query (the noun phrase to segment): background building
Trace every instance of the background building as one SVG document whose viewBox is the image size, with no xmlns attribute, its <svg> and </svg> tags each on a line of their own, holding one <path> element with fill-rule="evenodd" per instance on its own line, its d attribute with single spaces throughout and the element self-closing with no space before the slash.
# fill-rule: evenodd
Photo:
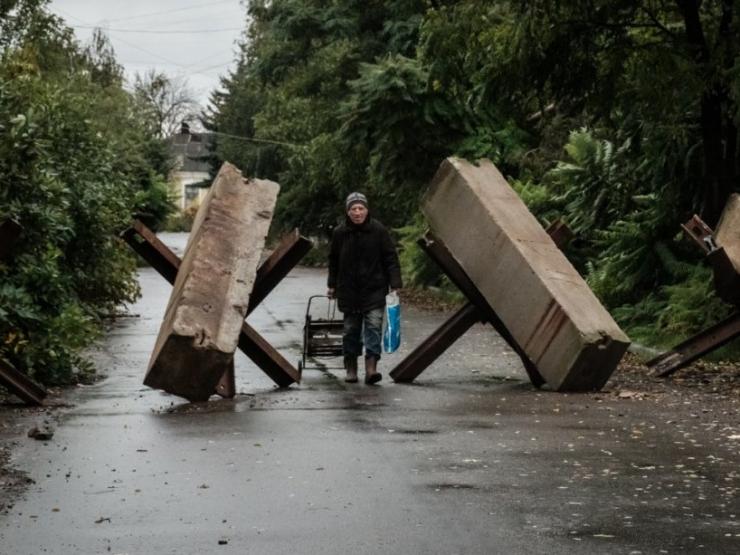
<svg viewBox="0 0 740 555">
<path fill-rule="evenodd" d="M 176 203 L 180 210 L 184 211 L 191 206 L 197 206 L 205 195 L 210 185 L 210 166 L 207 160 L 209 153 L 208 147 L 212 138 L 212 134 L 208 133 L 191 132 L 190 126 L 184 121 L 179 132 L 170 138 L 170 150 L 176 162 L 175 169 L 172 174 L 171 181 L 176 197 Z"/>
</svg>

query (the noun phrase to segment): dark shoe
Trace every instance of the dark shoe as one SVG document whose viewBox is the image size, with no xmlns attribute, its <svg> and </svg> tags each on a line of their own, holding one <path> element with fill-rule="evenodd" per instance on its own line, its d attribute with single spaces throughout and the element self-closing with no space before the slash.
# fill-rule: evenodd
<svg viewBox="0 0 740 555">
<path fill-rule="evenodd" d="M 344 356 L 344 367 L 347 373 L 344 381 L 348 383 L 357 383 L 358 379 L 357 358 L 352 356 Z"/>
<path fill-rule="evenodd" d="M 370 385 L 380 382 L 382 379 L 382 375 L 379 371 L 374 374 L 370 375 L 366 375 L 365 380 L 365 384 Z"/>
<path fill-rule="evenodd" d="M 371 385 L 376 383 L 382 380 L 382 374 L 377 371 L 377 366 L 378 358 L 372 357 L 365 357 L 365 368 L 366 372 L 365 379 L 365 384 Z"/>
</svg>

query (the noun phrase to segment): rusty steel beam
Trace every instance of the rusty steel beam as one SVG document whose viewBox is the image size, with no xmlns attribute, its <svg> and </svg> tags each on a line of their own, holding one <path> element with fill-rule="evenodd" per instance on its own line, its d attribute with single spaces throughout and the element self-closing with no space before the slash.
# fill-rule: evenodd
<svg viewBox="0 0 740 555">
<path fill-rule="evenodd" d="M 740 312 L 736 312 L 723 321 L 687 339 L 672 349 L 650 360 L 646 363 L 656 376 L 667 377 L 696 360 L 728 343 L 740 335 Z M 740 308 L 740 276 L 724 248 L 716 243 L 714 231 L 699 216 L 695 215 L 681 226 L 687 236 L 695 242 L 704 253 L 713 271 L 713 279 L 715 290 L 721 299 Z"/>
<path fill-rule="evenodd" d="M 23 373 L 19 371 L 8 362 L 0 358 L 0 384 L 27 404 L 40 406 L 47 395 L 47 390 Z M 17 223 L 12 220 L 5 220 L 0 225 L 0 261 L 8 255 L 13 245 L 16 242 L 22 231 L 22 227 Z"/>
<path fill-rule="evenodd" d="M 4 220 L 0 225 L 0 260 L 4 259 L 9 254 L 12 247 L 20 235 L 22 228 L 19 224 L 12 220 Z"/>
<path fill-rule="evenodd" d="M 312 248 L 312 242 L 301 236 L 297 228 L 283 238 L 279 245 L 267 259 L 258 268 L 255 282 L 250 296 L 247 314 L 251 313 L 305 256 Z"/>
<path fill-rule="evenodd" d="M 713 279 L 715 290 L 721 299 L 740 308 L 740 275 L 724 247 L 717 243 L 715 239 L 715 232 L 695 214 L 691 219 L 681 226 L 687 236 L 695 242 L 704 253 L 713 271 Z"/>
<path fill-rule="evenodd" d="M 174 284 L 181 262 L 180 258 L 165 245 L 148 227 L 138 220 L 134 220 L 131 226 L 121 234 L 122 239 L 163 277 L 171 284 Z"/>
<path fill-rule="evenodd" d="M 694 215 L 693 217 L 681 226 L 686 235 L 691 239 L 707 254 L 717 248 L 714 239 L 714 232 L 698 215 Z"/>
<path fill-rule="evenodd" d="M 740 275 L 724 247 L 719 247 L 705 255 L 713 270 L 713 282 L 716 293 L 723 300 L 728 303 L 740 308 Z"/>
<path fill-rule="evenodd" d="M 296 228 L 282 240 L 278 246 L 266 260 L 258 268 L 254 285 L 249 300 L 247 315 L 254 310 L 300 261 L 312 248 L 312 242 L 301 236 Z M 130 228 L 124 231 L 121 236 L 136 252 L 162 275 L 170 284 L 174 283 L 181 261 L 179 257 L 166 246 L 149 228 L 136 219 Z"/>
<path fill-rule="evenodd" d="M 43 387 L 27 376 L 13 367 L 14 366 L 0 358 L 0 385 L 2 385 L 12 393 L 28 404 L 38 406 L 43 405 L 43 400 L 47 395 L 47 391 Z"/>
<path fill-rule="evenodd" d="M 735 312 L 729 317 L 715 325 L 695 335 L 668 351 L 654 358 L 646 363 L 649 368 L 653 370 L 654 374 L 665 378 L 710 352 L 715 350 L 740 336 L 740 312 Z"/>
<path fill-rule="evenodd" d="M 252 361 L 280 387 L 287 387 L 293 383 L 300 383 L 300 375 L 296 369 L 250 326 L 244 321 L 237 345 Z M 306 244 L 310 247 L 310 242 L 300 236 L 296 239 L 297 230 L 284 240 L 278 248 L 258 269 L 253 291 L 260 291 L 260 302 L 281 280 L 275 279 L 275 275 L 286 275 L 308 251 Z M 121 235 L 126 241 L 170 283 L 174 283 L 181 260 L 145 226 L 139 221 Z M 216 393 L 222 396 L 231 397 L 235 394 L 233 368 L 224 374 L 216 389 Z M 257 305 L 250 296 L 248 313 L 252 311 Z"/>
<path fill-rule="evenodd" d="M 297 369 L 289 362 L 266 340 L 245 322 L 242 327 L 238 342 L 239 348 L 267 375 L 281 388 L 285 388 L 295 383 L 300 383 L 301 376 Z"/>
<path fill-rule="evenodd" d="M 427 368 L 473 325 L 481 320 L 481 316 L 477 307 L 471 303 L 467 303 L 400 362 L 390 373 L 391 378 L 396 382 L 407 383 L 411 382 Z"/>
<path fill-rule="evenodd" d="M 550 224 L 547 228 L 546 231 L 550 237 L 559 249 L 562 250 L 573 240 L 574 236 L 573 232 L 563 220 L 557 219 Z"/>
<path fill-rule="evenodd" d="M 234 361 L 232 359 L 228 369 L 224 373 L 217 384 L 215 389 L 215 393 L 223 398 L 228 399 L 235 397 L 236 391 Z"/>
</svg>

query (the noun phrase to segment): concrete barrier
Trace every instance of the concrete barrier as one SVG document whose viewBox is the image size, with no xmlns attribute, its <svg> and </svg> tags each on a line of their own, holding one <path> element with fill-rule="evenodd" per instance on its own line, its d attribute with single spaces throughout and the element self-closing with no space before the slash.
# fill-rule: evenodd
<svg viewBox="0 0 740 555">
<path fill-rule="evenodd" d="M 161 389 L 194 401 L 204 401 L 213 393 L 219 380 L 232 363 L 242 325 L 275 206 L 279 185 L 270 181 L 244 178 L 239 170 L 226 162 L 214 181 L 197 214 L 151 359 L 144 383 L 153 388 Z"/>
<path fill-rule="evenodd" d="M 735 193 L 730 196 L 726 204 L 719 222 L 717 226 L 717 230 L 715 234 L 715 239 L 718 246 L 724 249 L 734 268 L 736 273 L 740 275 L 740 194 Z"/>
<path fill-rule="evenodd" d="M 423 201 L 423 211 L 433 232 L 443 240 L 449 250 L 541 374 L 549 386 L 558 391 L 584 391 L 600 389 L 610 377 L 629 345 L 628 339 L 577 272 L 491 162 L 484 159 L 476 165 L 461 159 L 449 158 L 442 163 Z"/>
<path fill-rule="evenodd" d="M 717 226 L 714 236 L 717 249 L 708 254 L 708 259 L 713 268 L 715 290 L 720 298 L 740 308 L 740 194 L 734 193 L 729 197 Z"/>
</svg>

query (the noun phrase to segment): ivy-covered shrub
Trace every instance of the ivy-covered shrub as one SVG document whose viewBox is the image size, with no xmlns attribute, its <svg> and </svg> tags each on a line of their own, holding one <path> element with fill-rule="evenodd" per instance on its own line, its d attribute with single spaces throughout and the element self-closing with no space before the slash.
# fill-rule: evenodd
<svg viewBox="0 0 740 555">
<path fill-rule="evenodd" d="M 154 226 L 170 212 L 165 177 L 166 146 L 155 141 L 123 87 L 121 71 L 106 48 L 94 52 L 83 50 L 71 40 L 67 27 L 45 10 L 45 2 L 27 1 L 6 15 L 0 62 L 0 222 L 9 219 L 21 225 L 23 231 L 6 258 L 0 261 L 0 357 L 44 384 L 63 384 L 75 380 L 80 371 L 92 370 L 81 354 L 100 332 L 103 318 L 119 304 L 134 301 L 138 294 L 135 259 L 117 236 L 136 214 L 148 216 Z M 51 60 L 42 53 L 55 52 Z"/>
</svg>

